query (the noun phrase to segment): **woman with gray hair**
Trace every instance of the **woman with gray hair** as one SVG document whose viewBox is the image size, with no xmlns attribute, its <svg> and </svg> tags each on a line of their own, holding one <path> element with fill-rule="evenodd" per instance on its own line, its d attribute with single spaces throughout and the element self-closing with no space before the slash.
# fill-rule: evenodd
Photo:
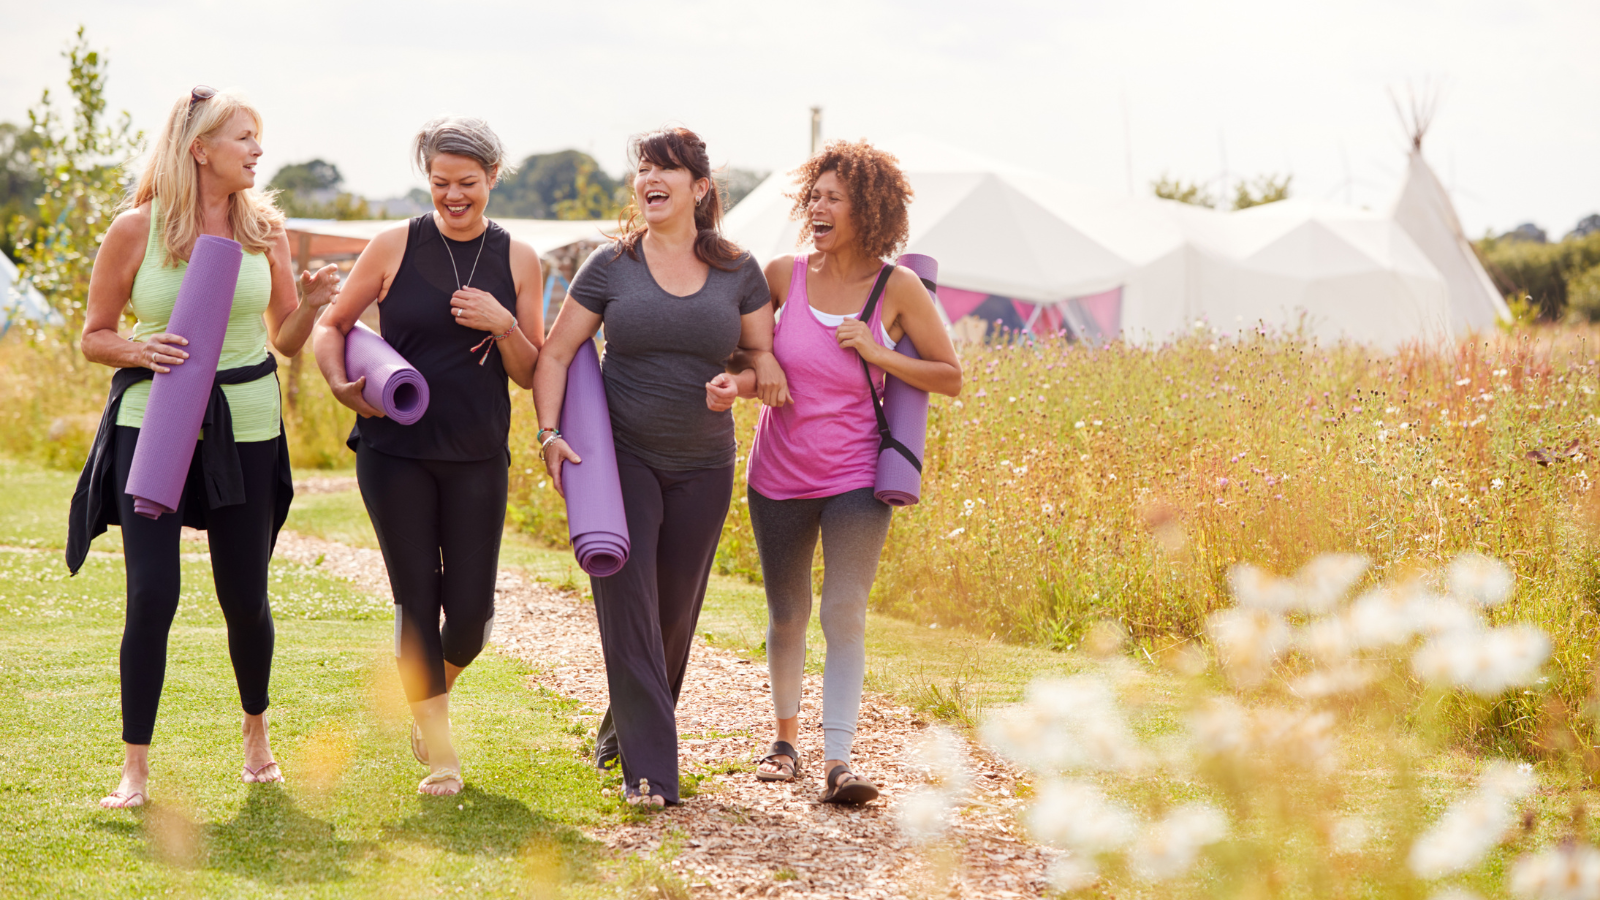
<svg viewBox="0 0 1600 900">
<path fill-rule="evenodd" d="M 337 400 L 360 414 L 348 442 L 357 455 L 357 480 L 384 557 L 395 601 L 395 652 L 404 689 L 413 713 L 412 752 L 431 771 L 419 786 L 419 793 L 451 796 L 464 788 L 459 759 L 451 743 L 448 697 L 459 674 L 486 646 L 494 615 L 494 586 L 506 506 L 510 407 L 507 378 L 529 389 L 544 333 L 541 304 L 542 273 L 536 252 L 484 216 L 492 187 L 510 167 L 500 140 L 482 119 L 449 116 L 427 123 L 414 139 L 415 162 L 430 182 L 434 210 L 379 234 L 361 253 L 337 302 L 317 325 L 314 340 L 317 361 Z M 350 381 L 344 367 L 345 336 L 374 301 L 378 304 L 380 333 L 427 381 L 431 400 L 424 415 L 412 425 L 398 425 L 363 399 L 364 378 Z"/>
</svg>

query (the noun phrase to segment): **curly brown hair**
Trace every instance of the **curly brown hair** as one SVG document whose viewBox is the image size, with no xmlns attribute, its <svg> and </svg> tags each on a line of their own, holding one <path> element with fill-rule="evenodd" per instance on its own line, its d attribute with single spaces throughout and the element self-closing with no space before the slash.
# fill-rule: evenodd
<svg viewBox="0 0 1600 900">
<path fill-rule="evenodd" d="M 792 172 L 799 191 L 789 195 L 795 202 L 790 215 L 802 223 L 797 246 L 812 238 L 812 227 L 807 211 L 812 189 L 823 174 L 832 170 L 843 181 L 852 209 L 852 221 L 863 251 L 877 259 L 887 259 L 907 241 L 909 229 L 907 207 L 914 197 L 914 193 L 895 156 L 864 141 L 849 142 L 836 140 L 828 143 L 823 150 Z"/>
</svg>

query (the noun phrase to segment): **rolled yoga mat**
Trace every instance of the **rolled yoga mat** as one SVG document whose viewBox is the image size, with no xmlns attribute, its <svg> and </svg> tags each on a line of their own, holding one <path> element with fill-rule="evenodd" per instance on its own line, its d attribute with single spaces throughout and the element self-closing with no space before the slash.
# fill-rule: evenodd
<svg viewBox="0 0 1600 900">
<path fill-rule="evenodd" d="M 367 380 L 362 392 L 364 399 L 373 406 L 382 409 L 387 417 L 402 425 L 413 424 L 423 416 L 429 406 L 429 389 L 424 377 L 376 333 L 358 321 L 346 335 L 345 360 L 346 376 L 351 382 L 365 376 Z"/>
<path fill-rule="evenodd" d="M 175 511 L 180 501 L 216 375 L 242 261 L 242 246 L 233 240 L 203 234 L 196 240 L 165 331 L 186 338 L 186 361 L 154 376 L 126 487 L 138 514 L 153 519 Z"/>
<path fill-rule="evenodd" d="M 907 446 L 920 461 L 924 458 L 929 398 L 928 392 L 914 388 L 897 378 L 887 375 L 883 399 L 884 412 L 893 438 Z M 915 505 L 920 499 L 921 473 L 896 449 L 881 450 L 878 460 L 874 495 L 880 501 L 892 507 Z M 937 285 L 937 262 L 931 257 L 919 254 L 904 254 L 895 263 L 910 268 L 928 285 Z M 896 352 L 913 359 L 921 359 L 908 335 L 903 337 L 896 345 Z M 928 287 L 937 304 L 936 287 Z"/>
<path fill-rule="evenodd" d="M 593 339 L 581 344 L 568 369 L 566 391 L 560 419 L 561 435 L 582 460 L 582 464 L 563 463 L 562 476 L 572 548 L 581 569 L 595 577 L 611 576 L 621 569 L 630 553 L 630 541 L 618 471 L 613 434 L 599 360 Z"/>
</svg>

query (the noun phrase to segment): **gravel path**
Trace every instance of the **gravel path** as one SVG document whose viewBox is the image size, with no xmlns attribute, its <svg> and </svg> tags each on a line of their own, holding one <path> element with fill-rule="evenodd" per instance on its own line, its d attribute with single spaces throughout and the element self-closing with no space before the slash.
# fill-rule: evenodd
<svg viewBox="0 0 1600 900">
<path fill-rule="evenodd" d="M 697 640 L 678 713 L 681 768 L 701 776 L 698 795 L 645 821 L 595 829 L 591 835 L 622 852 L 652 852 L 667 842 L 679 846 L 672 865 L 705 897 L 783 896 L 867 900 L 940 894 L 965 897 L 1002 898 L 1039 896 L 1053 852 L 1029 842 L 1016 822 L 1018 772 L 976 745 L 967 747 L 973 777 L 966 804 L 956 815 L 945 852 L 921 853 L 897 829 L 893 805 L 928 779 L 910 760 L 910 749 L 928 724 L 885 695 L 869 693 L 864 699 L 855 747 L 857 769 L 884 789 L 883 799 L 863 809 L 842 809 L 818 803 L 823 773 L 808 771 L 794 784 L 757 783 L 751 761 L 769 741 L 770 702 L 765 666 Z M 497 608 L 493 644 L 534 667 L 532 682 L 581 702 L 580 718 L 593 727 L 607 704 L 607 691 L 592 603 L 504 568 L 497 579 Z M 285 531 L 278 540 L 277 555 L 310 565 L 321 556 L 320 569 L 383 597 L 390 593 L 380 554 Z M 821 766 L 820 676 L 806 675 L 803 728 L 798 747 L 805 760 Z"/>
</svg>

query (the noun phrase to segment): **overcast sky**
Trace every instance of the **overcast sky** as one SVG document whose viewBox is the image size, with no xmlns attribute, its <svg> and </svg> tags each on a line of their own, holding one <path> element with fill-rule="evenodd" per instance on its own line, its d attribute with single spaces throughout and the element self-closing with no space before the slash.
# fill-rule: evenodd
<svg viewBox="0 0 1600 900">
<path fill-rule="evenodd" d="M 516 156 L 577 146 L 618 174 L 628 134 L 675 121 L 707 137 L 715 163 L 766 170 L 795 166 L 808 150 L 810 104 L 824 106 L 824 137 L 879 138 L 914 132 L 1080 183 L 1143 192 L 1163 172 L 1188 179 L 1293 172 L 1295 194 L 1385 208 L 1397 189 L 1406 150 L 1386 89 L 1442 84 L 1442 104 L 1424 149 L 1473 235 L 1531 220 L 1558 237 L 1600 206 L 1600 6 L 1596 0 L 1507 0 L 1284 2 L 945 0 L 820 0 L 790 5 L 695 0 L 559 3 L 280 0 L 270 3 L 81 0 L 71 4 L 16 4 L 0 29 L 0 120 L 21 121 L 44 87 L 64 92 L 66 66 L 59 55 L 79 22 L 110 56 L 109 103 L 152 131 L 166 105 L 198 83 L 245 89 L 266 117 L 264 170 L 319 156 L 338 165 L 352 190 L 374 197 L 395 196 L 423 182 L 408 166 L 407 140 L 423 120 L 447 111 L 485 116 Z"/>
</svg>

